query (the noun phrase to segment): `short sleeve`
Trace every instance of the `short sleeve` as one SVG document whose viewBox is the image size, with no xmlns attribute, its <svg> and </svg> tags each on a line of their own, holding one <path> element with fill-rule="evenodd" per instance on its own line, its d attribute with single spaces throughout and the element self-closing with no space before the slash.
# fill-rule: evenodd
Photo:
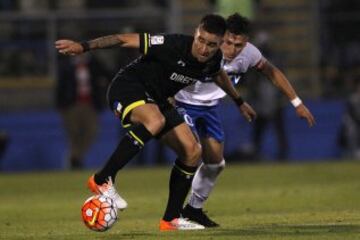
<svg viewBox="0 0 360 240">
<path fill-rule="evenodd" d="M 236 58 L 231 61 L 231 62 L 224 65 L 224 70 L 228 73 L 242 73 L 246 72 L 250 68 L 260 68 L 264 58 L 263 57 L 259 49 L 253 45 L 249 42 L 248 42 L 244 49 L 240 52 Z"/>
<path fill-rule="evenodd" d="M 262 54 L 259 49 L 250 43 L 247 43 L 250 45 L 249 52 L 249 67 L 254 67 L 258 65 L 261 62 L 262 58 Z"/>
</svg>

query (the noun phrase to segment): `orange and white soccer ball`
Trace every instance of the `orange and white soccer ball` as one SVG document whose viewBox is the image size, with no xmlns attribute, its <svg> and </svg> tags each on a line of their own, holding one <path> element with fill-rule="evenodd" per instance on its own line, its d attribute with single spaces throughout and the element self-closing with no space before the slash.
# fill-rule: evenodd
<svg viewBox="0 0 360 240">
<path fill-rule="evenodd" d="M 101 195 L 96 195 L 87 199 L 83 205 L 81 210 L 82 214 L 82 218 L 86 226 L 90 229 L 96 231 L 105 231 L 111 228 L 114 224 L 118 218 L 117 209 L 112 199 L 108 197 Z"/>
</svg>

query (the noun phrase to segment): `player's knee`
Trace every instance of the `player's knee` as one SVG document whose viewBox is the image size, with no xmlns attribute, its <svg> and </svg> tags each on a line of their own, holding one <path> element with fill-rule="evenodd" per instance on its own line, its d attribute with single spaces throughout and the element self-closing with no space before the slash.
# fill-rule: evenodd
<svg viewBox="0 0 360 240">
<path fill-rule="evenodd" d="M 164 116 L 158 116 L 154 117 L 149 117 L 143 124 L 149 132 L 151 132 L 154 136 L 160 132 L 164 127 L 165 125 L 165 121 L 166 121 Z"/>
<path fill-rule="evenodd" d="M 188 160 L 194 165 L 198 164 L 198 162 L 201 156 L 202 151 L 201 146 L 201 145 L 196 142 L 192 143 L 194 144 L 189 145 L 188 149 L 187 147 L 186 156 Z"/>
</svg>

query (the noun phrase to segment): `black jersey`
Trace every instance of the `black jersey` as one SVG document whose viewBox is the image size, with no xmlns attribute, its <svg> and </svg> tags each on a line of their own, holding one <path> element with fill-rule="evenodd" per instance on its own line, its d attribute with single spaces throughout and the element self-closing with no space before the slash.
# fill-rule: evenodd
<svg viewBox="0 0 360 240">
<path fill-rule="evenodd" d="M 179 34 L 173 34 L 163 35 L 161 34 L 153 35 L 146 33 L 140 35 L 140 51 L 143 55 L 139 58 L 120 71 L 119 74 L 129 76 L 133 79 L 139 79 L 153 97 L 163 99 L 174 95 L 181 89 L 198 81 L 205 81 L 210 79 L 220 71 L 222 55 L 220 50 L 210 59 L 206 62 L 202 63 L 192 56 L 191 51 L 193 41 L 193 37 Z"/>
</svg>

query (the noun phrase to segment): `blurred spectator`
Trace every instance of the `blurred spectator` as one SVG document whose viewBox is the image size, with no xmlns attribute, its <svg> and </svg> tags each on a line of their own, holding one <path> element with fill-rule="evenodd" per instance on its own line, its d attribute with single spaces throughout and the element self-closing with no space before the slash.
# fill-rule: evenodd
<svg viewBox="0 0 360 240">
<path fill-rule="evenodd" d="M 15 10 L 17 7 L 17 2 L 13 0 L 1 0 L 0 3 L 0 10 L 2 11 L 6 10 L 5 11 Z"/>
<path fill-rule="evenodd" d="M 276 159 L 279 161 L 285 161 L 287 157 L 287 152 L 288 147 L 283 116 L 283 109 L 282 96 L 280 91 L 277 90 L 269 80 L 259 76 L 254 82 L 256 86 L 253 90 L 253 97 L 252 103 L 257 112 L 257 117 L 254 122 L 253 137 L 252 136 L 253 148 L 254 150 L 253 155 L 254 159 L 261 159 L 261 148 L 263 141 L 265 133 L 272 125 L 273 127 L 277 142 L 277 148 Z"/>
<path fill-rule="evenodd" d="M 80 0 L 64 1 L 58 0 L 56 3 L 56 5 L 58 9 L 69 10 L 81 10 L 85 8 L 86 4 L 86 0 Z"/>
<path fill-rule="evenodd" d="M 340 143 L 344 148 L 348 157 L 352 157 L 360 160 L 360 82 L 357 82 L 354 93 L 349 97 L 347 104 L 347 111 L 343 118 L 343 123 L 340 134 Z"/>
<path fill-rule="evenodd" d="M 129 1 L 109 0 L 105 0 L 101 1 L 95 0 L 87 0 L 87 4 L 89 8 L 97 9 L 102 8 L 113 8 L 115 7 L 120 8 L 131 7 L 146 8 L 159 7 L 163 7 L 167 5 L 169 1 L 163 0 L 133 0 Z"/>
<path fill-rule="evenodd" d="M 18 2 L 20 10 L 24 12 L 34 12 L 47 10 L 49 6 L 49 1 L 47 0 L 19 0 Z"/>
<path fill-rule="evenodd" d="M 251 102 L 257 113 L 257 117 L 254 122 L 252 141 L 252 146 L 250 149 L 250 157 L 255 160 L 259 160 L 262 158 L 261 153 L 261 149 L 265 133 L 272 125 L 274 128 L 277 144 L 277 148 L 276 159 L 279 161 L 285 161 L 287 158 L 288 150 L 288 146 L 285 129 L 285 125 L 283 117 L 284 111 L 284 100 L 281 91 L 275 87 L 271 81 L 261 74 L 250 74 L 249 78 L 252 78 L 248 81 Z M 265 57 L 275 63 L 279 66 L 279 60 L 275 60 L 269 45 L 269 36 L 267 32 L 263 31 L 259 31 L 255 34 L 253 43 L 258 47 Z"/>
<path fill-rule="evenodd" d="M 70 146 L 69 161 L 72 169 L 79 169 L 83 168 L 84 162 L 84 156 L 96 137 L 98 129 L 98 113 L 104 108 L 105 102 L 105 94 L 108 83 L 108 79 L 107 72 L 101 64 L 95 57 L 89 54 L 87 54 L 71 58 L 65 57 L 59 58 L 58 78 L 58 82 L 56 94 L 56 101 L 57 107 L 61 114 L 66 132 L 68 137 Z"/>
<path fill-rule="evenodd" d="M 9 138 L 7 134 L 8 133 L 2 132 L 0 132 L 0 160 L 1 160 L 3 155 L 4 155 L 6 148 L 8 144 Z M 0 166 L 1 168 L 1 163 Z"/>
<path fill-rule="evenodd" d="M 359 31 L 352 26 L 358 26 L 360 23 L 360 18 L 358 18 L 360 10 L 360 1 L 356 0 L 350 0 L 346 1 L 338 0 L 320 0 L 318 2 L 320 9 L 319 21 L 320 25 L 319 31 L 320 43 L 320 62 L 323 81 L 324 95 L 328 97 L 348 96 L 352 90 L 353 82 L 359 79 L 360 75 L 359 69 L 360 59 L 360 46 L 359 42 L 360 36 Z"/>
</svg>

